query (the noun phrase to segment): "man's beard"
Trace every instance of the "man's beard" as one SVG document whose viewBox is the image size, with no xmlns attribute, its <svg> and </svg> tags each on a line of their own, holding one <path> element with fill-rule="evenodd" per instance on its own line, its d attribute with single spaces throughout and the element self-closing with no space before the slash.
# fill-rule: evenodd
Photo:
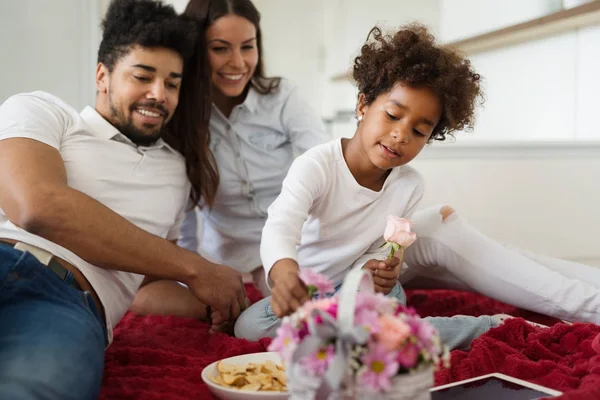
<svg viewBox="0 0 600 400">
<path fill-rule="evenodd" d="M 110 108 L 112 113 L 115 118 L 113 124 L 119 131 L 134 143 L 139 146 L 148 146 L 154 144 L 157 140 L 161 138 L 164 132 L 164 123 L 156 129 L 155 133 L 149 133 L 136 127 L 133 122 L 133 114 L 137 108 L 141 107 L 159 109 L 163 114 L 163 120 L 166 121 L 168 116 L 167 110 L 161 105 L 154 102 L 137 103 L 132 105 L 129 110 L 130 111 L 129 118 L 126 118 L 117 108 L 111 99 L 109 99 Z"/>
</svg>

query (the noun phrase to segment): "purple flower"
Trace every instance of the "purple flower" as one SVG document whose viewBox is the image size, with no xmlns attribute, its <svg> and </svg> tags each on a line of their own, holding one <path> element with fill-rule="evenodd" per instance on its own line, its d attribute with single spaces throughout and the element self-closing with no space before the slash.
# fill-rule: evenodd
<svg viewBox="0 0 600 400">
<path fill-rule="evenodd" d="M 391 378 L 397 374 L 399 365 L 397 359 L 398 351 L 390 351 L 380 344 L 374 343 L 370 343 L 367 352 L 360 358 L 363 366 L 359 372 L 357 379 L 360 385 L 364 385 L 373 391 L 380 392 L 389 390 L 391 386 Z"/>
<path fill-rule="evenodd" d="M 309 296 L 310 298 L 316 291 L 321 299 L 323 297 L 328 293 L 332 293 L 334 289 L 333 285 L 325 275 L 316 272 L 309 268 L 305 269 L 301 269 L 299 273 L 299 278 L 304 282 L 307 287 L 309 291 Z"/>
<path fill-rule="evenodd" d="M 329 344 L 328 346 L 320 348 L 317 352 L 305 357 L 301 359 L 300 363 L 311 375 L 318 376 L 323 376 L 326 372 L 329 365 L 335 353 L 334 346 Z"/>
</svg>

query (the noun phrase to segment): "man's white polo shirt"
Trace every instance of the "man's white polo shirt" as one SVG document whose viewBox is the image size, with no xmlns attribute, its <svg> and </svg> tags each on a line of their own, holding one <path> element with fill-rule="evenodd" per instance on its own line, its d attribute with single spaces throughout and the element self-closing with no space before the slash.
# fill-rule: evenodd
<svg viewBox="0 0 600 400">
<path fill-rule="evenodd" d="M 58 149 L 64 161 L 69 186 L 95 199 L 147 232 L 171 240 L 177 239 L 190 191 L 190 185 L 186 175 L 184 158 L 161 139 L 149 147 L 138 147 L 89 106 L 80 113 L 54 96 L 42 91 L 12 96 L 0 108 L 0 140 L 19 137 L 33 139 Z M 80 270 L 94 288 L 104 306 L 109 340 L 112 341 L 112 329 L 128 309 L 143 279 L 142 275 L 99 268 L 85 261 L 72 252 L 54 243 L 19 228 L 9 221 L 4 212 L 0 208 L 0 238 L 9 238 L 40 247 L 69 262 Z"/>
</svg>

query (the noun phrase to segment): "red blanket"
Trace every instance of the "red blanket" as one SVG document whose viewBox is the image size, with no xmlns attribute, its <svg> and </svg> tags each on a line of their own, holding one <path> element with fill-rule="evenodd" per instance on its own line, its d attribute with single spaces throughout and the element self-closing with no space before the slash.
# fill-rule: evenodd
<svg viewBox="0 0 600 400">
<path fill-rule="evenodd" d="M 213 398 L 201 379 L 201 372 L 204 367 L 217 360 L 235 355 L 265 351 L 270 341 L 266 339 L 254 343 L 220 334 L 209 334 L 207 325 L 194 320 L 171 317 L 137 317 L 128 313 L 115 330 L 115 341 L 106 353 L 106 364 L 101 399 L 123 399 L 166 400 L 209 399 Z M 493 330 L 474 341 L 469 351 L 453 351 L 451 368 L 437 373 L 436 384 L 444 384 L 492 372 L 499 372 L 565 392 L 561 399 L 580 400 L 600 399 L 600 357 L 592 348 L 592 341 L 600 332 L 600 326 L 589 324 L 568 325 L 560 323 L 548 329 L 535 328 L 516 318 Z M 415 307 L 422 316 L 448 316 L 454 314 L 480 315 L 484 314 L 507 313 L 550 325 L 557 321 L 550 318 L 532 314 L 476 294 L 439 290 L 435 291 L 408 291 L 409 304 Z M 254 300 L 260 297 L 256 291 L 249 287 L 249 295 Z"/>
</svg>

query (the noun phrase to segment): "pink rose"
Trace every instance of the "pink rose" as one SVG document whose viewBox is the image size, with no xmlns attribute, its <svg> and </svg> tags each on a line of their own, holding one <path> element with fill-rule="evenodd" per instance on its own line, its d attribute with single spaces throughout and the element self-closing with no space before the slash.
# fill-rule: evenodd
<svg viewBox="0 0 600 400">
<path fill-rule="evenodd" d="M 399 218 L 399 217 L 391 215 L 387 217 L 387 224 L 384 233 L 384 239 L 388 242 L 395 243 L 404 248 L 408 247 L 414 243 L 416 239 L 416 234 L 411 231 L 412 225 L 412 221 L 404 218 Z"/>
<path fill-rule="evenodd" d="M 407 339 L 411 332 L 410 326 L 400 319 L 390 315 L 384 315 L 378 319 L 379 330 L 377 336 L 378 342 L 390 351 L 397 350 L 403 342 Z"/>
</svg>

